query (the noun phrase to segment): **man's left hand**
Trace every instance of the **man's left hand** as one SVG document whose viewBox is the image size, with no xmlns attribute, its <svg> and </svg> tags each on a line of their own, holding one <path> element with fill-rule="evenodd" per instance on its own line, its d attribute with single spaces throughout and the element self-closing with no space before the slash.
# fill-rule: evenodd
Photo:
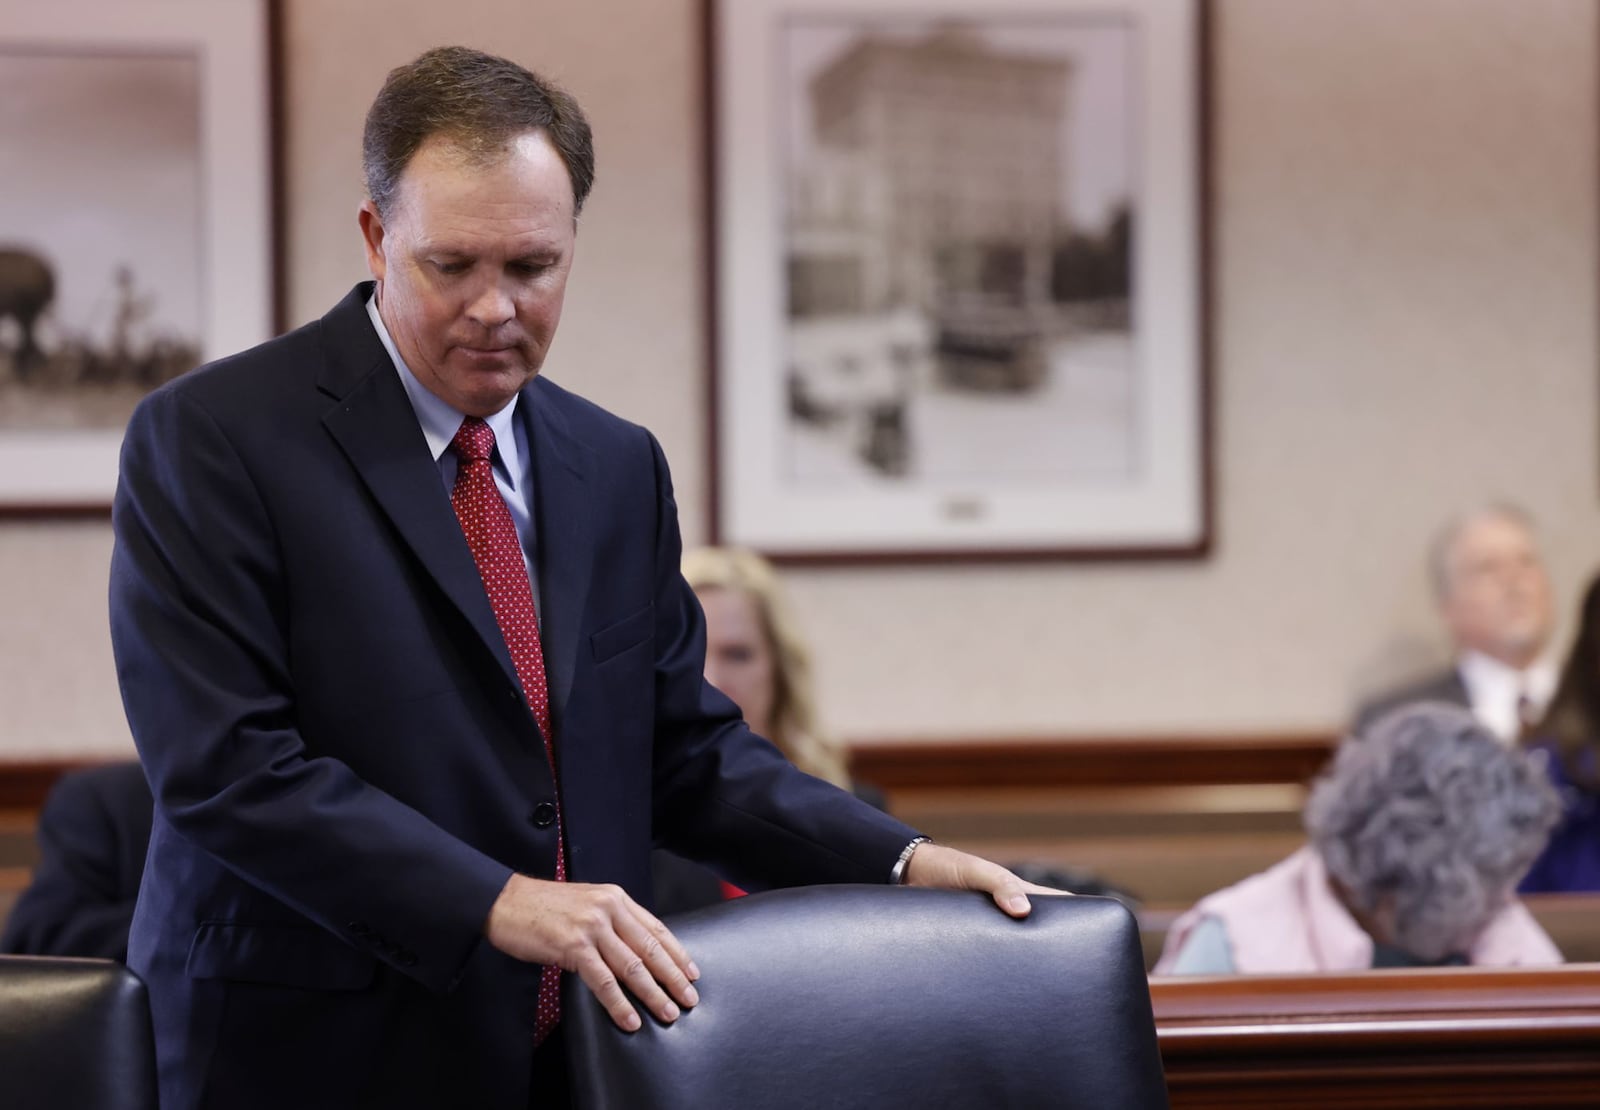
<svg viewBox="0 0 1600 1110">
<path fill-rule="evenodd" d="M 983 858 L 930 842 L 923 842 L 916 846 L 906 868 L 905 884 L 911 886 L 987 892 L 1004 912 L 1015 918 L 1025 918 L 1031 910 L 1028 894 L 1063 895 L 1072 892 L 1053 889 L 1026 882 L 1003 867 Z"/>
</svg>

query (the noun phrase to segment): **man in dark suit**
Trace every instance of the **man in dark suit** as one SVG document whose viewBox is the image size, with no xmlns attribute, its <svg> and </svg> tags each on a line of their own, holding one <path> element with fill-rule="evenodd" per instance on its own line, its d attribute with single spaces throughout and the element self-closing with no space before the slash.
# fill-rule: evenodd
<svg viewBox="0 0 1600 1110">
<path fill-rule="evenodd" d="M 1441 528 L 1430 553 L 1430 572 L 1440 614 L 1452 638 L 1456 657 L 1451 667 L 1374 699 L 1358 711 L 1355 729 L 1359 733 L 1387 711 L 1422 701 L 1440 701 L 1469 708 L 1485 728 L 1511 744 L 1539 719 L 1553 694 L 1558 676 L 1556 662 L 1547 654 L 1554 620 L 1550 584 L 1530 519 L 1514 506 L 1494 504 L 1457 516 Z"/>
<path fill-rule="evenodd" d="M 124 702 L 156 801 L 149 860 L 130 939 L 129 964 L 150 984 L 163 1107 L 526 1107 L 561 1103 L 559 999 L 550 970 L 574 972 L 625 1029 L 640 1024 L 626 989 L 663 1022 L 697 1001 L 692 958 L 646 908 L 652 843 L 710 862 L 739 887 L 890 881 L 987 890 L 1008 913 L 1027 913 L 1026 885 L 995 864 L 916 839 L 909 828 L 796 769 L 703 680 L 703 616 L 679 574 L 680 542 L 668 467 L 653 437 L 538 376 L 555 331 L 594 161 L 588 126 L 572 98 L 510 62 L 448 47 L 392 72 L 368 115 L 364 144 L 368 191 L 359 219 L 373 277 L 316 323 L 172 382 L 142 402 L 127 431 L 113 521 L 112 633 Z"/>
<path fill-rule="evenodd" d="M 152 820 L 152 799 L 141 769 L 136 762 L 121 762 L 67 772 L 52 788 L 42 808 L 36 833 L 40 856 L 28 886 L 18 898 L 0 933 L 0 953 L 126 959 L 129 928 L 139 887 Z"/>
</svg>

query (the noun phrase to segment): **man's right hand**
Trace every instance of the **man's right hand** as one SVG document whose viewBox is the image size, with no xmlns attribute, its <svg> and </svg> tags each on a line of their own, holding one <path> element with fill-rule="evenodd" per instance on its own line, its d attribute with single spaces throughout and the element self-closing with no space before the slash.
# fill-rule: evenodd
<svg viewBox="0 0 1600 1110">
<path fill-rule="evenodd" d="M 641 1027 L 641 1020 L 621 986 L 625 985 L 658 1017 L 669 1024 L 679 1016 L 679 1006 L 693 1007 L 699 1000 L 691 981 L 700 977 L 698 968 L 665 925 L 616 886 L 544 881 L 514 873 L 492 906 L 485 928 L 487 939 L 500 951 L 525 962 L 556 965 L 581 977 L 621 1029 L 632 1032 Z"/>
</svg>

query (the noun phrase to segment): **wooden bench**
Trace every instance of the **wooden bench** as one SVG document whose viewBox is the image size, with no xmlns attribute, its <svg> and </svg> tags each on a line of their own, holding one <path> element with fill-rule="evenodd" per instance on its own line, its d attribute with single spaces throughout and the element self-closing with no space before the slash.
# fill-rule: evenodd
<svg viewBox="0 0 1600 1110">
<path fill-rule="evenodd" d="M 12 807 L 0 809 L 0 867 L 15 866 L 31 866 L 37 859 L 35 832 L 38 816 L 37 808 Z"/>
<path fill-rule="evenodd" d="M 1572 966 L 1537 970 L 1442 969 L 1296 977 L 1274 976 L 1154 980 L 1150 989 L 1173 1108 L 1244 1107 L 1348 1108 L 1429 1107 L 1433 1108 L 1595 1106 L 1600 1102 L 1600 966 Z"/>
<path fill-rule="evenodd" d="M 31 873 L 27 868 L 15 867 L 0 867 L 0 926 L 6 921 L 17 898 L 29 883 Z"/>
<path fill-rule="evenodd" d="M 1299 816 L 1309 781 L 1326 760 L 1336 740 L 1330 733 L 1280 736 L 1115 738 L 861 743 L 851 748 L 854 773 L 884 789 L 892 811 L 937 839 L 1011 864 L 1027 861 L 1084 869 L 1142 898 L 1141 925 L 1147 961 L 1153 965 L 1172 919 L 1199 898 L 1287 857 L 1303 840 Z M 58 776 L 82 761 L 0 763 L 0 868 L 30 868 L 37 860 L 32 828 L 45 794 Z M 1600 904 L 1555 897 L 1528 902 L 1569 960 L 1600 961 Z"/>
<path fill-rule="evenodd" d="M 1310 781 L 1335 745 L 1331 734 L 1269 737 L 1174 737 L 968 742 L 880 742 L 852 747 L 853 773 L 884 790 L 892 813 L 940 841 L 1007 863 L 1034 862 L 1085 870 L 1151 904 L 1180 907 L 1288 856 L 1303 838 L 1300 816 Z"/>
</svg>

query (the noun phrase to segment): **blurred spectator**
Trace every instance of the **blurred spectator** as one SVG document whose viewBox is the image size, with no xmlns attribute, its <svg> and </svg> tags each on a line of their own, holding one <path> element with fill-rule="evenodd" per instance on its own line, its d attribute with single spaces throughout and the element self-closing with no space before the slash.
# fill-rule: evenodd
<svg viewBox="0 0 1600 1110">
<path fill-rule="evenodd" d="M 705 611 L 707 626 L 706 678 L 739 706 L 751 728 L 774 743 L 800 770 L 846 788 L 850 785 L 844 754 L 822 731 L 813 697 L 811 656 L 772 566 L 760 556 L 746 549 L 705 547 L 685 553 L 682 564 L 684 576 Z"/>
<path fill-rule="evenodd" d="M 751 729 L 769 740 L 804 772 L 848 789 L 882 809 L 882 795 L 869 787 L 851 783 L 843 753 L 827 736 L 820 725 L 813 697 L 810 654 L 771 565 L 754 552 L 735 548 L 703 548 L 686 552 L 681 569 L 705 612 L 707 643 L 705 678 L 738 705 Z M 737 891 L 724 887 L 708 869 L 659 849 L 653 855 L 656 913 L 669 914 L 709 904 Z"/>
<path fill-rule="evenodd" d="M 1542 847 L 1558 815 L 1558 801 L 1535 757 L 1503 746 L 1463 709 L 1441 704 L 1407 706 L 1375 721 L 1364 736 L 1347 739 L 1313 789 L 1303 816 L 1310 843 L 1268 870 L 1203 899 L 1174 924 L 1154 974 L 1292 973 L 1449 964 L 1496 966 L 1558 964 L 1562 955 L 1512 891 Z"/>
<path fill-rule="evenodd" d="M 1519 887 L 1524 892 L 1600 891 L 1600 575 L 1590 583 L 1582 603 L 1576 639 L 1562 670 L 1557 690 L 1545 719 L 1530 741 L 1530 746 L 1544 752 L 1550 775 L 1562 798 L 1562 816 L 1545 849 Z"/>
<path fill-rule="evenodd" d="M 126 959 L 129 930 L 152 826 L 152 795 L 138 763 L 129 761 L 68 772 L 54 786 L 42 807 L 37 830 L 39 861 L 29 886 L 19 897 L 0 934 L 0 953 Z"/>
<path fill-rule="evenodd" d="M 1430 551 L 1430 572 L 1441 616 L 1455 645 L 1456 659 L 1452 668 L 1377 699 L 1359 710 L 1354 731 L 1361 732 L 1390 709 L 1420 701 L 1442 701 L 1470 708 L 1483 726 L 1507 743 L 1515 743 L 1542 715 L 1556 687 L 1557 667 L 1547 651 L 1553 623 L 1550 585 L 1529 517 L 1510 505 L 1493 505 L 1455 517 L 1440 530 Z"/>
</svg>

